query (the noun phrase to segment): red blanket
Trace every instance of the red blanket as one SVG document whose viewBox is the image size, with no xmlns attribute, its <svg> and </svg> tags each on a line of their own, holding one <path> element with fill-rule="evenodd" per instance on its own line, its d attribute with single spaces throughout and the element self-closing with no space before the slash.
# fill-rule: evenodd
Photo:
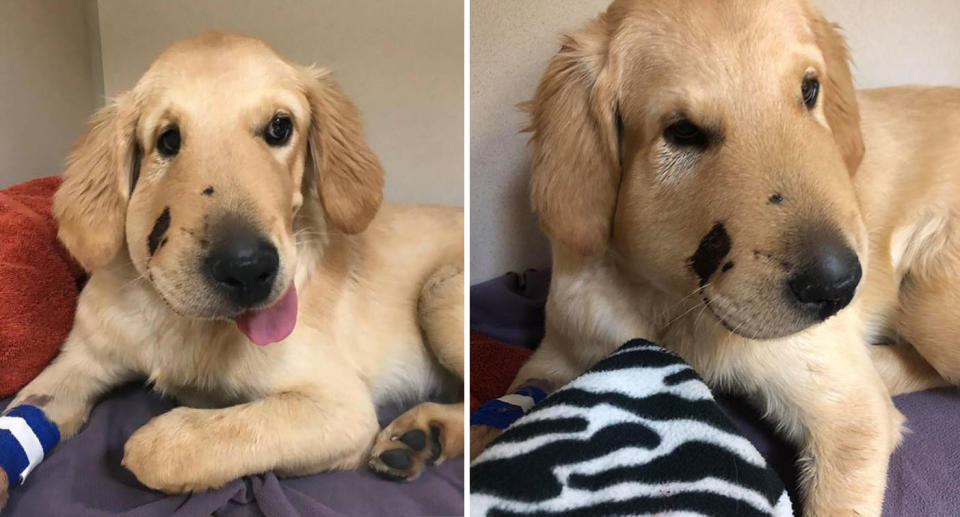
<svg viewBox="0 0 960 517">
<path fill-rule="evenodd" d="M 52 196 L 60 182 L 57 176 L 29 181 L 0 191 L 0 296 L 0 397 L 14 393 L 38 374 L 53 358 L 71 328 L 79 290 L 77 285 L 85 275 L 56 238 L 56 225 L 51 214 Z"/>
<path fill-rule="evenodd" d="M 471 412 L 476 410 L 479 405 L 485 402 L 505 395 L 518 370 L 533 352 L 528 349 L 496 340 L 475 332 L 471 332 L 470 347 L 470 404 Z"/>
</svg>

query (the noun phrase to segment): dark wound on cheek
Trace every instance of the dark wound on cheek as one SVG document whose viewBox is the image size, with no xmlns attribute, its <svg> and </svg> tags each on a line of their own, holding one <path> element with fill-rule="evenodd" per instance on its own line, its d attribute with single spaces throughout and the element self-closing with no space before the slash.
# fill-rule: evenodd
<svg viewBox="0 0 960 517">
<path fill-rule="evenodd" d="M 705 285 L 713 274 L 720 266 L 731 249 L 731 240 L 722 223 L 717 223 L 701 240 L 696 252 L 689 259 L 690 267 L 699 278 L 701 287 Z"/>
<path fill-rule="evenodd" d="M 164 236 L 170 225 L 170 210 L 167 206 L 156 220 L 154 225 L 148 237 L 148 243 L 149 255 L 152 256 L 160 245 L 166 241 Z"/>
</svg>

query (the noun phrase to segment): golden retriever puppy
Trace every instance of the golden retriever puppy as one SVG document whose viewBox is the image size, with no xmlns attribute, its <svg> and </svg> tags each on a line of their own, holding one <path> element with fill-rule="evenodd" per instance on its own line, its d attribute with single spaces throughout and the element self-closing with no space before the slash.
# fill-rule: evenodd
<svg viewBox="0 0 960 517">
<path fill-rule="evenodd" d="M 155 389 L 188 404 L 155 418 L 134 433 L 125 445 L 123 463 L 144 485 L 170 493 L 214 488 L 245 474 L 274 470 L 288 476 L 366 465 L 397 479 L 414 479 L 426 465 L 462 454 L 463 405 L 425 403 L 414 407 L 381 432 L 374 409 L 379 401 L 425 394 L 443 385 L 457 386 L 463 377 L 463 210 L 436 206 L 381 206 L 383 179 L 380 162 L 365 142 L 358 113 L 325 70 L 290 65 L 258 38 L 207 32 L 176 43 L 159 55 L 133 89 L 122 94 L 92 118 L 90 129 L 73 151 L 54 203 L 60 239 L 91 275 L 80 297 L 74 328 L 55 361 L 17 395 L 11 406 L 27 402 L 41 407 L 66 440 L 77 432 L 98 396 L 120 383 L 144 376 Z"/>
<path fill-rule="evenodd" d="M 891 393 L 960 381 L 960 289 L 956 289 L 960 256 L 960 89 L 913 87 L 855 92 L 843 37 L 805 0 L 618 0 L 585 27 L 566 36 L 548 66 L 529 108 L 532 116 L 532 204 L 553 246 L 553 277 L 546 310 L 546 335 L 539 349 L 519 373 L 514 388 L 533 379 L 559 388 L 631 337 L 650 338 L 679 353 L 715 388 L 746 394 L 800 451 L 802 505 L 809 516 L 880 515 L 889 455 L 899 441 L 904 419 L 891 402 Z M 490 428 L 477 428 L 473 453 L 491 439 Z M 870 346 L 893 339 L 894 346 Z"/>
</svg>

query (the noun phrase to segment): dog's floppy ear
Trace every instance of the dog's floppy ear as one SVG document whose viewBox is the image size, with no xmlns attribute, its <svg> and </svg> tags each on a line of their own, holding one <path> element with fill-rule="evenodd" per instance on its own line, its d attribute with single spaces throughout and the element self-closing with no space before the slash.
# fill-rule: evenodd
<svg viewBox="0 0 960 517">
<path fill-rule="evenodd" d="M 86 270 L 90 271 L 108 263 L 123 246 L 126 205 L 129 194 L 134 155 L 137 112 L 132 92 L 127 92 L 116 98 L 90 118 L 88 131 L 76 144 L 68 157 L 66 170 L 62 176 L 62 183 L 54 196 L 53 213 L 59 225 L 58 236 L 69 251 Z"/>
<path fill-rule="evenodd" d="M 328 219 L 337 229 L 350 234 L 363 231 L 374 217 L 381 203 L 384 180 L 380 162 L 365 140 L 358 110 L 346 97 L 326 70 L 309 68 L 305 72 L 305 91 L 311 106 L 311 120 L 308 139 L 309 155 L 308 166 L 314 169 L 319 187 L 319 195 Z"/>
<path fill-rule="evenodd" d="M 616 98 L 613 74 L 606 65 L 610 33 L 606 15 L 602 14 L 579 31 L 564 36 L 561 49 L 550 61 L 532 100 L 523 106 L 531 114 L 531 124 L 526 130 L 532 132 L 531 144 L 533 149 L 531 187 L 531 203 L 543 229 L 553 242 L 581 256 L 593 256 L 603 251 L 609 239 L 620 174 L 616 122 Z"/>
<path fill-rule="evenodd" d="M 829 22 L 821 15 L 811 11 L 809 15 L 812 31 L 825 60 L 826 70 L 826 77 L 821 79 L 824 96 L 824 113 L 850 174 L 854 174 L 859 166 L 864 154 L 864 146 L 860 126 L 860 118 L 853 79 L 850 69 L 850 60 L 848 48 L 844 39 L 838 32 L 838 25 Z"/>
</svg>

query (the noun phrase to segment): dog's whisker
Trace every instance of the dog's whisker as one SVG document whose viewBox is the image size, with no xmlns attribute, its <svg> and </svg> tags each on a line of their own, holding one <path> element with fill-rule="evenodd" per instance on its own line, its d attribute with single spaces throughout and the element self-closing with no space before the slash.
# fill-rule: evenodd
<svg viewBox="0 0 960 517">
<path fill-rule="evenodd" d="M 695 310 L 702 305 L 705 306 L 705 304 L 699 303 L 692 306 L 674 318 L 669 321 L 663 328 L 668 328 L 675 323 L 681 319 Z"/>
<path fill-rule="evenodd" d="M 689 299 L 690 297 L 700 293 L 712 284 L 708 283 L 695 289 L 676 303 L 666 312 L 669 314 L 685 300 Z M 697 308 L 701 303 L 697 303 L 677 316 L 673 318 L 664 325 L 666 329 Z"/>
<path fill-rule="evenodd" d="M 121 285 L 118 289 L 118 291 L 122 291 L 133 286 L 137 282 L 146 278 L 145 274 L 140 274 Z"/>
<path fill-rule="evenodd" d="M 681 304 L 690 297 L 700 293 L 705 289 L 713 283 L 707 283 L 703 285 L 696 288 L 676 302 L 667 312 L 670 312 Z"/>
<path fill-rule="evenodd" d="M 311 234 L 312 235 L 325 235 L 325 232 L 323 232 L 315 230 L 308 228 L 302 228 L 302 229 L 295 231 L 294 233 L 295 237 L 297 235 Z"/>
<path fill-rule="evenodd" d="M 732 333 L 737 334 L 738 330 L 746 323 L 746 320 L 742 320 L 732 331 Z"/>
<path fill-rule="evenodd" d="M 701 310 L 698 314 L 696 318 L 695 317 L 694 325 L 695 327 L 698 323 L 700 318 L 701 318 L 708 308 L 708 306 L 704 303 Z"/>
</svg>

